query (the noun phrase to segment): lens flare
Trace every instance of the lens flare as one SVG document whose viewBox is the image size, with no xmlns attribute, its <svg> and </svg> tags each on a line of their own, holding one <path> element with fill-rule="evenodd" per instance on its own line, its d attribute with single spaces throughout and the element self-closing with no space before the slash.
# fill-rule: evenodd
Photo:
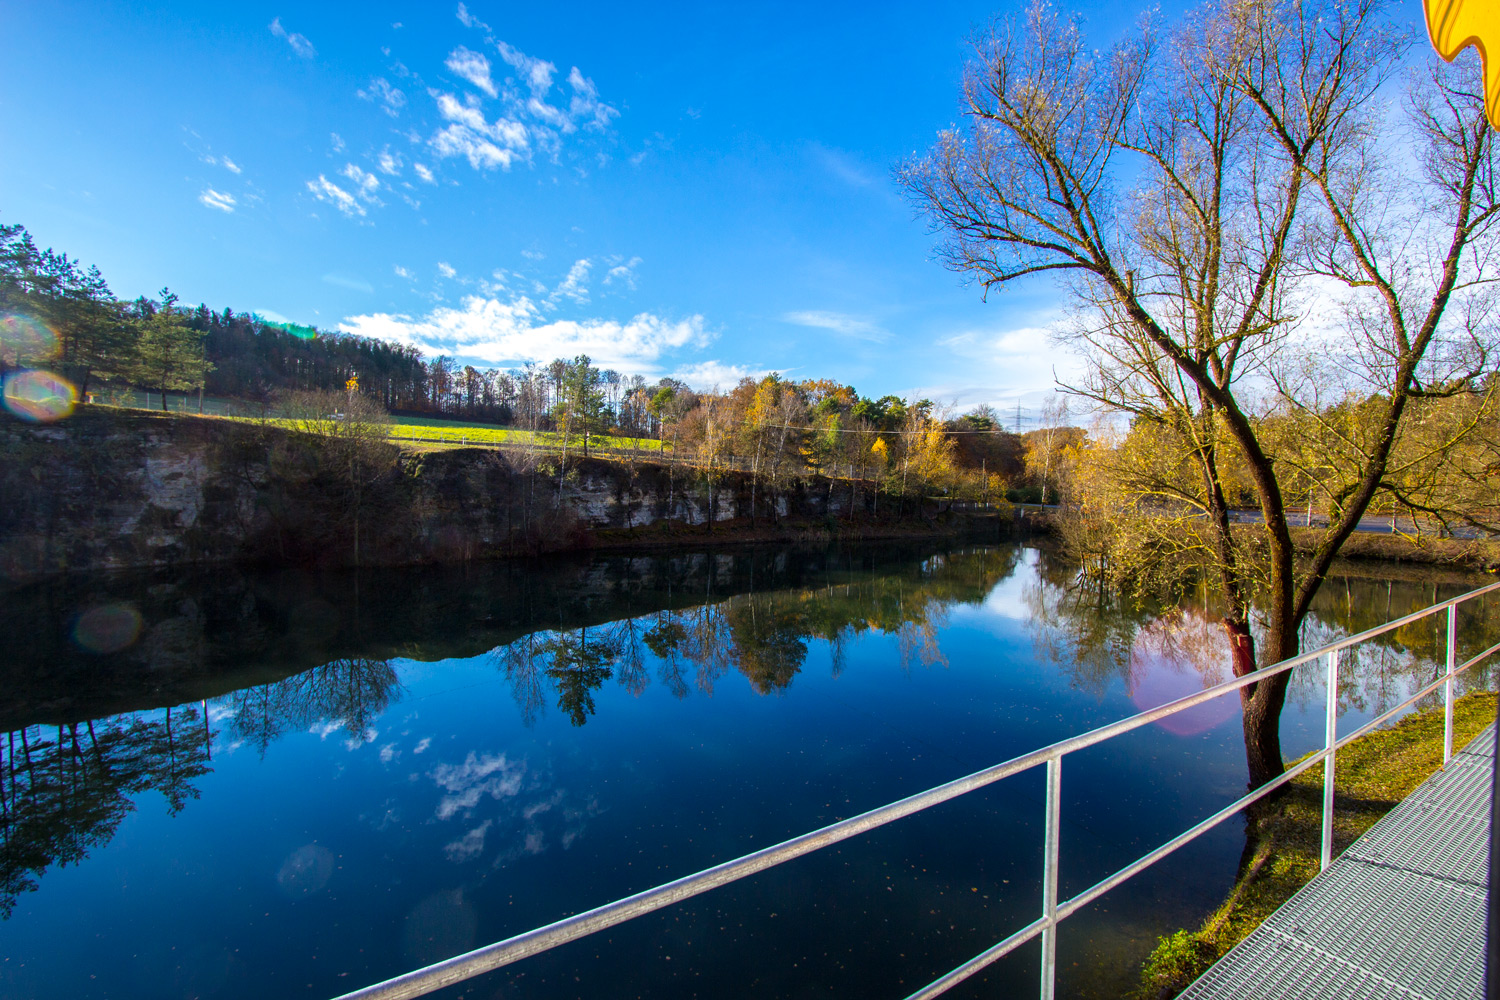
<svg viewBox="0 0 1500 1000">
<path fill-rule="evenodd" d="M 57 335 L 44 324 L 31 317 L 14 313 L 0 313 L 0 360 L 15 366 L 28 366 L 52 360 L 57 356 L 59 345 Z"/>
<path fill-rule="evenodd" d="M 28 421 L 46 423 L 57 421 L 71 415 L 77 401 L 76 389 L 67 381 L 49 372 L 38 370 L 12 372 L 5 378 L 3 394 L 4 407 L 15 416 Z"/>
<path fill-rule="evenodd" d="M 78 645 L 87 651 L 102 654 L 112 653 L 126 648 L 135 642 L 141 632 L 142 618 L 136 608 L 126 603 L 110 603 L 92 607 L 81 614 L 75 622 L 73 636 Z"/>
</svg>

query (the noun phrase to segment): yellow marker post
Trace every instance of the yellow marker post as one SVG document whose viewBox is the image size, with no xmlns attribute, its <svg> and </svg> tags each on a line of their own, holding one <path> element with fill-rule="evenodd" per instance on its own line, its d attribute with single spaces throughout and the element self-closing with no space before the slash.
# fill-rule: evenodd
<svg viewBox="0 0 1500 1000">
<path fill-rule="evenodd" d="M 1452 62 L 1464 48 L 1473 45 L 1479 53 L 1482 64 L 1487 115 L 1492 125 L 1500 129 L 1500 64 L 1487 50 L 1492 46 L 1500 50 L 1500 0 L 1423 0 L 1426 22 L 1432 46 L 1445 61 Z"/>
</svg>

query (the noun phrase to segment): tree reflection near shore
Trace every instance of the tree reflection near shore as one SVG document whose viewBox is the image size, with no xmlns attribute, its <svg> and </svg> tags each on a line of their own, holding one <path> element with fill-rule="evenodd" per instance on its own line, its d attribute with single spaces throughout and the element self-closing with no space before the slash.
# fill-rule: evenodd
<svg viewBox="0 0 1500 1000">
<path fill-rule="evenodd" d="M 21 895 L 36 890 L 47 868 L 81 863 L 93 850 L 107 845 L 145 792 L 160 791 L 172 816 L 200 795 L 194 782 L 210 772 L 214 746 L 246 742 L 263 754 L 270 743 L 291 731 L 305 731 L 330 721 L 357 738 L 400 695 L 396 674 L 389 660 L 354 659 L 336 661 L 277 682 L 237 691 L 216 700 L 54 726 L 26 726 L 0 736 L 0 918 L 8 919 Z"/>
<path fill-rule="evenodd" d="M 1074 687 L 1100 695 L 1117 682 L 1142 712 L 1231 679 L 1231 645 L 1220 610 L 1209 595 L 1167 611 L 1121 598 L 1082 578 L 1070 564 L 1043 558 L 1023 592 L 1032 644 L 1038 656 L 1057 665 Z M 1392 630 L 1341 653 L 1337 711 L 1382 714 L 1445 670 L 1445 617 L 1438 615 Z M 1352 576 L 1332 577 L 1308 616 L 1300 645 L 1310 650 L 1375 627 L 1470 589 L 1463 584 L 1385 580 Z M 1181 736 L 1204 732 L 1239 714 L 1238 699 L 1228 695 L 1154 723 Z M 1479 652 L 1500 623 L 1496 608 L 1478 601 L 1459 616 L 1459 658 Z M 1303 707 L 1326 696 L 1322 662 L 1295 669 L 1288 690 L 1288 703 Z M 1492 668 L 1482 664 L 1458 679 L 1459 693 L 1489 687 Z M 1436 693 L 1417 706 L 1436 704 Z"/>
</svg>

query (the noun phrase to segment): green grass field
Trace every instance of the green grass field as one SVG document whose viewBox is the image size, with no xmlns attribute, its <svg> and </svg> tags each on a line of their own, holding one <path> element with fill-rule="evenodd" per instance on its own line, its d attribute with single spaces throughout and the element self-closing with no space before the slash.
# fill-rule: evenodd
<svg viewBox="0 0 1500 1000">
<path fill-rule="evenodd" d="M 398 439 L 415 439 L 426 442 L 468 445 L 522 447 L 533 441 L 542 448 L 556 449 L 562 446 L 562 435 L 556 432 L 534 432 L 485 424 L 450 421 L 416 417 L 392 417 L 391 436 Z M 591 436 L 589 443 L 590 451 L 606 452 L 627 449 L 656 452 L 667 450 L 654 439 L 629 437 Z M 575 433 L 569 443 L 569 448 L 583 449 L 583 437 Z"/>
<path fill-rule="evenodd" d="M 392 416 L 389 436 L 399 441 L 464 446 L 520 448 L 532 443 L 546 450 L 561 450 L 562 434 L 550 431 L 530 431 L 481 423 L 411 416 Z M 275 416 L 265 417 L 252 412 L 250 405 L 234 400 L 205 398 L 202 415 L 242 421 L 268 420 L 272 424 L 288 425 L 290 421 Z M 652 438 L 592 436 L 589 441 L 589 452 L 609 453 L 625 450 L 670 453 L 671 447 Z M 97 395 L 96 404 L 160 412 L 160 395 L 131 391 Z M 199 415 L 197 398 L 169 395 L 168 414 Z M 568 444 L 569 451 L 582 450 L 583 436 L 574 434 Z M 146 407 L 148 397 L 153 405 Z"/>
</svg>

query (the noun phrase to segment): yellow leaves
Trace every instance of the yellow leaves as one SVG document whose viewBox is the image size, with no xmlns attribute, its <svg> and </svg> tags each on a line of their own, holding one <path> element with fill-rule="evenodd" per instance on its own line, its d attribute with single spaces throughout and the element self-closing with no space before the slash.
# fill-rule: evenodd
<svg viewBox="0 0 1500 1000">
<path fill-rule="evenodd" d="M 882 462 L 888 461 L 888 447 L 884 439 L 877 437 L 869 450 Z"/>
<path fill-rule="evenodd" d="M 1482 61 L 1487 114 L 1492 125 L 1500 129 L 1500 64 L 1488 54 L 1488 47 L 1500 48 L 1500 6 L 1493 0 L 1424 0 L 1424 8 L 1431 45 L 1445 61 L 1452 62 L 1462 50 L 1473 45 Z"/>
</svg>

